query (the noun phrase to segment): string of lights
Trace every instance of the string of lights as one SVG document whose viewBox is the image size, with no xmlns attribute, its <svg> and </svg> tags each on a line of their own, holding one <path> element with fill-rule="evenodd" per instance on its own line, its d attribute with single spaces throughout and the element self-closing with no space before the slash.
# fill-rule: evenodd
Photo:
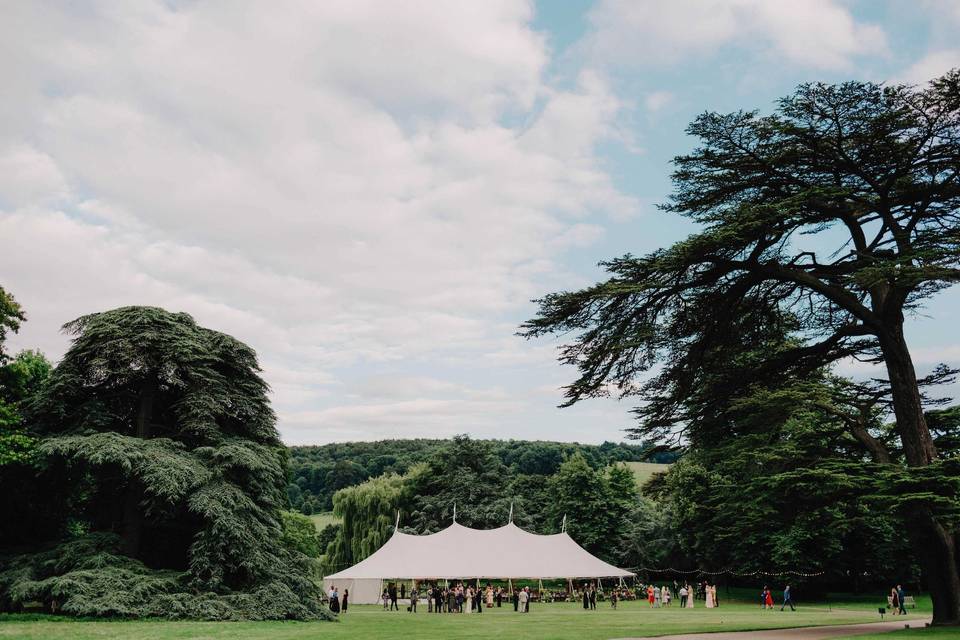
<svg viewBox="0 0 960 640">
<path fill-rule="evenodd" d="M 640 567 L 630 569 L 636 573 L 672 573 L 682 575 L 731 575 L 741 577 L 745 577 L 768 576 L 773 577 L 784 576 L 807 577 L 818 577 L 824 575 L 824 571 L 810 572 L 806 572 L 794 570 L 769 571 L 757 570 L 749 572 L 737 571 L 727 568 L 716 571 L 702 569 L 682 570 L 671 567 L 662 568 Z"/>
</svg>

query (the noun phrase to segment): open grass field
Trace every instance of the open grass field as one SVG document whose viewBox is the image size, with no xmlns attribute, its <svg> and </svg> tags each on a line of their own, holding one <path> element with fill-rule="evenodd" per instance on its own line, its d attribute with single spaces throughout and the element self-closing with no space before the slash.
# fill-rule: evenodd
<svg viewBox="0 0 960 640">
<path fill-rule="evenodd" d="M 333 512 L 322 512 L 324 513 L 313 514 L 309 516 L 316 528 L 318 532 L 327 526 L 333 524 L 337 524 L 340 522 L 340 518 L 333 514 Z"/>
<path fill-rule="evenodd" d="M 637 481 L 638 486 L 641 486 L 655 474 L 668 471 L 670 465 L 666 464 L 643 462 L 625 462 L 626 465 L 633 471 Z"/>
<path fill-rule="evenodd" d="M 402 638 L 456 638 L 460 640 L 483 640 L 517 638 L 536 640 L 593 640 L 693 632 L 728 631 L 851 623 L 879 620 L 876 609 L 863 603 L 802 606 L 795 612 L 763 611 L 754 605 L 727 602 L 717 609 L 704 609 L 701 602 L 692 610 L 674 607 L 651 610 L 645 602 L 625 602 L 613 611 L 608 603 L 599 603 L 597 612 L 584 611 L 577 603 L 534 604 L 529 614 L 514 613 L 511 607 L 487 610 L 482 614 L 427 614 L 425 606 L 416 614 L 384 611 L 380 606 L 354 606 L 335 623 L 269 622 L 214 623 L 210 622 L 128 621 L 77 621 L 65 619 L 43 619 L 37 616 L 0 616 L 0 638 L 68 638 L 75 640 L 115 638 L 123 640 L 164 640 L 185 638 L 296 640 L 308 638 L 382 640 Z M 904 620 L 915 619 L 929 614 L 928 599 Z M 916 635 L 921 638 L 939 638 L 951 636 Z"/>
</svg>

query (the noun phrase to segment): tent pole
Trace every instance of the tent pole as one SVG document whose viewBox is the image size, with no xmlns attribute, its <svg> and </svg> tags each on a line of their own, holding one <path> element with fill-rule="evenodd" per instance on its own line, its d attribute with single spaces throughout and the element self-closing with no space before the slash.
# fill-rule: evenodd
<svg viewBox="0 0 960 640">
<path fill-rule="evenodd" d="M 513 591 L 512 579 L 508 578 L 508 591 L 512 597 Z"/>
</svg>

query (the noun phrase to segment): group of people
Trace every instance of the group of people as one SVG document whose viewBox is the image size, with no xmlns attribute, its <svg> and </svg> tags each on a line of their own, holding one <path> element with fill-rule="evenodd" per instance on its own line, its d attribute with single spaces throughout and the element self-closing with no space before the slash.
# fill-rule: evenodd
<svg viewBox="0 0 960 640">
<path fill-rule="evenodd" d="M 765 585 L 761 593 L 761 608 L 765 610 L 770 610 L 774 609 L 774 601 L 771 589 Z M 792 611 L 796 610 L 792 598 L 790 585 L 789 584 L 785 586 L 783 593 L 783 602 L 780 610 L 783 611 L 786 606 L 790 607 Z"/>
<path fill-rule="evenodd" d="M 512 601 L 514 611 L 528 613 L 535 595 L 528 586 L 509 593 L 505 588 L 488 583 L 483 588 L 458 582 L 446 587 L 431 583 L 422 595 L 415 584 L 410 588 L 407 610 L 415 614 L 421 595 L 425 597 L 429 613 L 482 613 L 483 608 L 501 607 L 504 600 Z M 623 587 L 611 590 L 609 598 L 614 609 L 620 600 L 646 598 L 651 608 L 670 607 L 673 600 L 673 592 L 668 585 L 640 584 L 632 592 Z M 682 608 L 695 608 L 694 599 L 703 599 L 705 608 L 715 608 L 719 606 L 716 586 L 703 581 L 694 585 L 673 583 Z M 598 599 L 604 599 L 604 593 L 594 584 L 583 583 L 583 587 L 563 597 L 555 594 L 552 600 L 559 601 L 581 600 L 584 610 L 596 610 Z M 384 610 L 399 610 L 399 601 L 408 599 L 406 584 L 389 583 L 381 594 Z M 345 588 L 342 595 L 333 584 L 326 595 L 329 607 L 335 613 L 347 612 L 349 604 L 349 591 Z M 894 614 L 906 614 L 904 589 L 898 584 L 890 593 L 891 608 Z M 766 584 L 760 594 L 761 608 L 765 610 L 775 608 L 772 590 Z M 795 611 L 790 585 L 784 587 L 781 611 L 788 606 Z"/>
<path fill-rule="evenodd" d="M 425 597 L 428 613 L 482 613 L 484 608 L 501 607 L 504 601 L 509 595 L 503 587 L 495 587 L 489 583 L 483 588 L 458 582 L 445 588 L 431 583 L 422 594 L 415 583 L 409 593 L 408 612 L 416 613 L 421 594 Z M 406 584 L 401 584 L 398 592 L 397 586 L 392 583 L 385 587 L 381 596 L 385 610 L 399 610 L 398 600 L 407 600 Z M 528 613 L 533 596 L 528 586 L 513 592 L 511 597 L 514 611 Z"/>
<path fill-rule="evenodd" d="M 672 594 L 669 586 L 665 585 L 662 586 L 651 584 L 646 586 L 646 597 L 651 608 L 659 608 L 663 606 L 670 606 L 672 599 Z"/>
<path fill-rule="evenodd" d="M 347 611 L 349 603 L 349 590 L 345 588 L 341 597 L 338 590 L 335 585 L 332 585 L 327 593 L 328 605 L 331 611 L 335 613 L 344 613 Z"/>
</svg>

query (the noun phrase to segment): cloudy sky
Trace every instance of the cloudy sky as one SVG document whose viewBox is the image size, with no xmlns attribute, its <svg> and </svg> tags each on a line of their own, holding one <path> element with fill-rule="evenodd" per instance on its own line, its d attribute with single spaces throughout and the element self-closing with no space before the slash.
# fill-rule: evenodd
<svg viewBox="0 0 960 640">
<path fill-rule="evenodd" d="M 40 348 L 56 360 L 68 344 L 57 328 L 78 315 L 123 305 L 148 304 L 191 313 L 206 326 L 233 334 L 258 350 L 288 444 L 455 434 L 585 441 L 620 440 L 629 420 L 625 403 L 597 400 L 559 411 L 560 388 L 574 373 L 555 364 L 555 341 L 528 343 L 514 336 L 517 324 L 534 312 L 530 299 L 556 289 L 578 287 L 599 278 L 596 262 L 628 251 L 642 253 L 684 236 L 691 228 L 654 208 L 669 194 L 669 159 L 693 145 L 682 130 L 701 110 L 763 109 L 804 80 L 923 81 L 960 63 L 960 0 L 905 2 L 810 0 L 801 3 L 755 0 L 496 2 L 330 2 L 7 2 L 0 7 L 0 280 L 30 315 L 11 348 Z M 960 315 L 956 291 L 939 297 L 911 329 L 920 369 L 940 360 L 960 363 L 960 347 L 952 335 Z"/>
</svg>

